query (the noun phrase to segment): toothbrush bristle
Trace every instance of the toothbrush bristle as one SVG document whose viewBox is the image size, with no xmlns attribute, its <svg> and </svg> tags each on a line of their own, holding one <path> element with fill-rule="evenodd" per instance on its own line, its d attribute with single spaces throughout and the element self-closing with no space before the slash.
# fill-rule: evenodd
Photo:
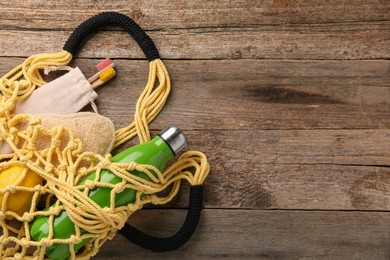
<svg viewBox="0 0 390 260">
<path fill-rule="evenodd" d="M 108 68 L 102 72 L 99 76 L 99 77 L 102 81 L 106 82 L 115 76 L 116 74 L 115 70 L 111 67 L 109 68 Z"/>
<path fill-rule="evenodd" d="M 96 65 L 96 68 L 100 71 L 102 71 L 108 67 L 114 64 L 113 63 L 110 59 L 111 58 L 106 58 L 105 60 Z"/>
</svg>

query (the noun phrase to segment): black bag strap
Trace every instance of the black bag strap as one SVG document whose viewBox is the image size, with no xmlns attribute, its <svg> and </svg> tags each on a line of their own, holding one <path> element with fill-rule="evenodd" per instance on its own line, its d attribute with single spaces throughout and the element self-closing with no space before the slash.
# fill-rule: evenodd
<svg viewBox="0 0 390 260">
<path fill-rule="evenodd" d="M 195 231 L 199 221 L 203 204 L 203 186 L 199 185 L 190 187 L 190 192 L 189 207 L 187 215 L 182 227 L 174 236 L 166 238 L 159 238 L 148 235 L 131 226 L 130 224 L 126 223 L 123 229 L 119 230 L 120 234 L 130 241 L 144 248 L 157 252 L 163 252 L 176 249 L 183 245 L 188 241 Z M 115 25 L 122 28 L 131 35 L 138 44 L 144 53 L 147 59 L 150 61 L 160 58 L 157 48 L 152 40 L 139 25 L 126 15 L 114 12 L 104 12 L 90 18 L 78 26 L 69 38 L 63 48 L 74 56 L 87 36 L 94 31 L 103 26 L 110 25 Z"/>
<path fill-rule="evenodd" d="M 138 44 L 144 53 L 146 57 L 149 61 L 160 58 L 157 48 L 152 40 L 145 32 L 142 28 L 129 17 L 125 15 L 115 12 L 104 12 L 90 18 L 78 26 L 70 36 L 65 44 L 63 48 L 74 56 L 77 52 L 81 45 L 83 40 L 85 40 L 89 34 L 98 29 L 104 26 L 109 25 L 114 25 L 118 26 L 122 28 L 131 35 Z"/>
<path fill-rule="evenodd" d="M 144 248 L 152 250 L 154 252 L 165 252 L 174 250 L 180 247 L 186 243 L 191 237 L 194 233 L 197 227 L 201 214 L 203 203 L 203 185 L 199 185 L 195 186 L 191 186 L 190 191 L 189 206 L 186 218 L 182 226 L 178 232 L 174 235 L 170 237 L 164 238 L 159 238 L 148 235 L 135 228 L 126 222 L 125 227 L 118 232 L 127 239 L 127 240 Z"/>
</svg>

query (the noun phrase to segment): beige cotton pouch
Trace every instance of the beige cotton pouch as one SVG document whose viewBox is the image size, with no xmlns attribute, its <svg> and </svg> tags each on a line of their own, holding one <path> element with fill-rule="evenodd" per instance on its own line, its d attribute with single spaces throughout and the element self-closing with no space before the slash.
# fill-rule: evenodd
<svg viewBox="0 0 390 260">
<path fill-rule="evenodd" d="M 14 114 L 30 114 L 37 115 L 41 120 L 44 127 L 50 128 L 59 125 L 70 128 L 77 138 L 81 140 L 84 145 L 84 150 L 104 155 L 110 152 L 113 146 L 115 138 L 115 127 L 110 119 L 95 113 L 86 112 L 82 113 L 76 113 L 90 103 L 97 113 L 97 109 L 94 103 L 98 96 L 79 68 L 70 68 L 70 71 L 64 75 L 50 82 L 35 90 L 27 99 L 17 102 L 13 111 Z M 13 152 L 10 146 L 5 142 L 0 141 L 0 154 L 8 154 Z"/>
<path fill-rule="evenodd" d="M 81 110 L 82 108 L 91 103 L 95 110 L 93 102 L 98 96 L 88 81 L 79 68 L 73 68 L 66 74 L 48 83 L 37 89 L 26 99 L 17 102 L 14 110 L 14 114 L 40 114 L 44 113 L 61 114 L 68 114 L 75 113 Z"/>
</svg>

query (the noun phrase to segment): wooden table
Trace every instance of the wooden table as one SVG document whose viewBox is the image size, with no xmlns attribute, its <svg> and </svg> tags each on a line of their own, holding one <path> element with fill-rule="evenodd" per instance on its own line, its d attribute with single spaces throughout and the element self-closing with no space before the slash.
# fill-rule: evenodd
<svg viewBox="0 0 390 260">
<path fill-rule="evenodd" d="M 244 1 L 194 1 L 163 0 L 157 1 L 49 1 L 27 0 L 2 1 L 0 5 L 0 71 L 2 75 L 32 54 L 59 51 L 72 30 L 81 22 L 100 11 L 114 10 L 129 15 L 146 30 L 158 47 L 172 78 L 173 88 L 169 101 L 164 110 L 150 126 L 155 131 L 170 123 L 175 123 L 185 130 L 190 141 L 189 149 L 202 151 L 209 157 L 211 172 L 205 186 L 205 206 L 199 228 L 193 238 L 178 251 L 162 254 L 155 254 L 128 243 L 119 235 L 105 245 L 94 259 L 196 259 L 219 258 L 239 259 L 390 259 L 390 1 L 371 0 L 359 1 L 292 1 L 280 0 Z M 116 60 L 118 77 L 99 90 L 98 106 L 100 113 L 112 119 L 117 127 L 126 126 L 132 119 L 136 101 L 146 82 L 149 64 L 134 41 L 119 29 L 105 27 L 87 43 L 73 64 L 79 66 L 88 75 L 92 74 L 97 60 L 108 56 Z M 189 186 L 185 186 L 175 201 L 161 208 L 147 208 L 131 217 L 130 223 L 153 235 L 171 235 L 178 229 L 185 216 Z"/>
</svg>

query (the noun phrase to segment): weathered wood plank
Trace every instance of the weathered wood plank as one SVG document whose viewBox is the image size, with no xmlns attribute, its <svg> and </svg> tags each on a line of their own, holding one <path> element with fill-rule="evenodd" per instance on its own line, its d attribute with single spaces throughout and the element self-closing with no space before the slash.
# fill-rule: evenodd
<svg viewBox="0 0 390 260">
<path fill-rule="evenodd" d="M 349 24 L 297 25 L 266 26 L 259 28 L 231 28 L 215 29 L 205 28 L 158 31 L 152 31 L 148 33 L 156 44 L 163 58 L 170 59 L 305 59 L 383 59 L 390 58 L 390 39 L 389 35 L 390 23 L 386 21 L 379 21 L 367 24 Z M 36 31 L 0 30 L 0 56 L 27 56 L 38 53 L 60 51 L 71 32 L 67 31 Z M 94 58 L 109 56 L 113 58 L 145 58 L 139 48 L 131 38 L 125 32 L 111 31 L 104 31 L 86 43 L 85 48 L 79 53 L 79 57 Z"/>
<path fill-rule="evenodd" d="M 190 142 L 189 149 L 203 151 L 208 157 L 212 168 L 206 183 L 206 207 L 264 208 L 313 209 L 382 210 L 389 210 L 390 192 L 389 165 L 390 149 L 390 131 L 357 130 L 345 131 L 334 130 L 326 131 L 311 130 L 307 131 L 186 131 Z M 183 190 L 176 202 L 169 206 L 185 206 L 187 202 L 188 192 Z"/>
<path fill-rule="evenodd" d="M 254 26 L 303 23 L 311 24 L 317 23 L 366 22 L 390 20 L 390 4 L 385 1 L 372 0 L 364 1 L 348 1 L 341 4 L 338 0 L 324 1 L 317 0 L 313 1 L 274 1 L 270 0 L 254 1 L 247 0 L 233 1 L 226 1 L 220 0 L 207 2 L 199 0 L 187 2 L 163 0 L 157 2 L 145 1 L 129 2 L 125 0 L 113 1 L 101 1 L 97 2 L 92 0 L 74 2 L 68 1 L 46 1 L 42 0 L 28 1 L 16 0 L 12 1 L 2 1 L 0 5 L 1 15 L 0 28 L 17 29 L 35 29 L 72 30 L 82 21 L 99 12 L 109 10 L 121 12 L 133 18 L 146 29 L 159 30 L 169 28 L 241 27 L 254 27 Z"/>
<path fill-rule="evenodd" d="M 177 251 L 160 254 L 152 253 L 131 244 L 119 235 L 105 244 L 94 259 L 126 259 L 131 258 L 154 259 L 213 259 L 217 258 L 234 259 L 376 259 L 389 259 L 390 255 L 388 248 L 390 241 L 388 234 L 390 226 L 390 213 L 332 212 L 272 211 L 238 210 L 204 210 L 199 227 L 194 236 L 186 245 Z M 165 236 L 175 233 L 184 219 L 186 212 L 171 210 L 142 210 L 130 218 L 130 222 L 144 231 L 154 235 Z"/>
<path fill-rule="evenodd" d="M 335 129 L 390 128 L 390 89 L 388 83 L 390 79 L 390 61 L 279 61 L 265 60 L 259 61 L 238 60 L 234 61 L 165 61 L 171 76 L 173 87 L 170 99 L 161 114 L 151 126 L 157 130 L 173 120 L 189 129 L 234 129 L 238 130 L 283 129 Z M 117 127 L 125 126 L 133 116 L 136 101 L 147 81 L 148 63 L 144 61 L 115 60 L 118 76 L 97 91 L 100 96 L 97 102 L 100 113 L 112 119 Z M 75 63 L 89 76 L 95 74 L 95 60 L 78 59 Z M 0 74 L 2 75 L 24 60 L 0 58 Z"/>
<path fill-rule="evenodd" d="M 223 164 L 229 163 L 240 163 L 240 160 L 254 160 L 248 166 L 256 167 L 256 164 L 329 164 L 356 165 L 368 165 L 389 166 L 390 146 L 390 129 L 378 130 L 279 130 L 267 131 L 245 130 L 237 131 L 205 129 L 203 130 L 187 131 L 192 144 L 197 149 L 204 147 L 203 149 L 210 152 L 215 160 L 222 160 Z"/>
<path fill-rule="evenodd" d="M 390 81 L 390 61 L 360 61 L 356 62 L 324 61 L 295 62 L 279 61 L 244 61 L 183 61 L 179 62 L 171 61 L 166 62 L 172 78 L 173 88 L 170 100 L 157 121 L 168 122 L 174 118 L 180 118 L 180 123 L 196 129 L 314 129 L 321 128 L 341 129 L 360 128 L 390 128 L 390 88 L 386 82 Z M 126 61 L 118 64 L 118 77 L 112 84 L 99 90 L 100 96 L 98 103 L 102 113 L 113 119 L 119 125 L 125 125 L 128 117 L 132 116 L 135 102 L 146 81 L 147 63 Z M 111 95 L 111 88 L 115 89 L 119 95 Z M 84 68 L 92 65 L 80 63 Z M 126 72 L 121 74 L 121 67 Z M 122 99 L 131 95 L 128 100 Z"/>
</svg>

